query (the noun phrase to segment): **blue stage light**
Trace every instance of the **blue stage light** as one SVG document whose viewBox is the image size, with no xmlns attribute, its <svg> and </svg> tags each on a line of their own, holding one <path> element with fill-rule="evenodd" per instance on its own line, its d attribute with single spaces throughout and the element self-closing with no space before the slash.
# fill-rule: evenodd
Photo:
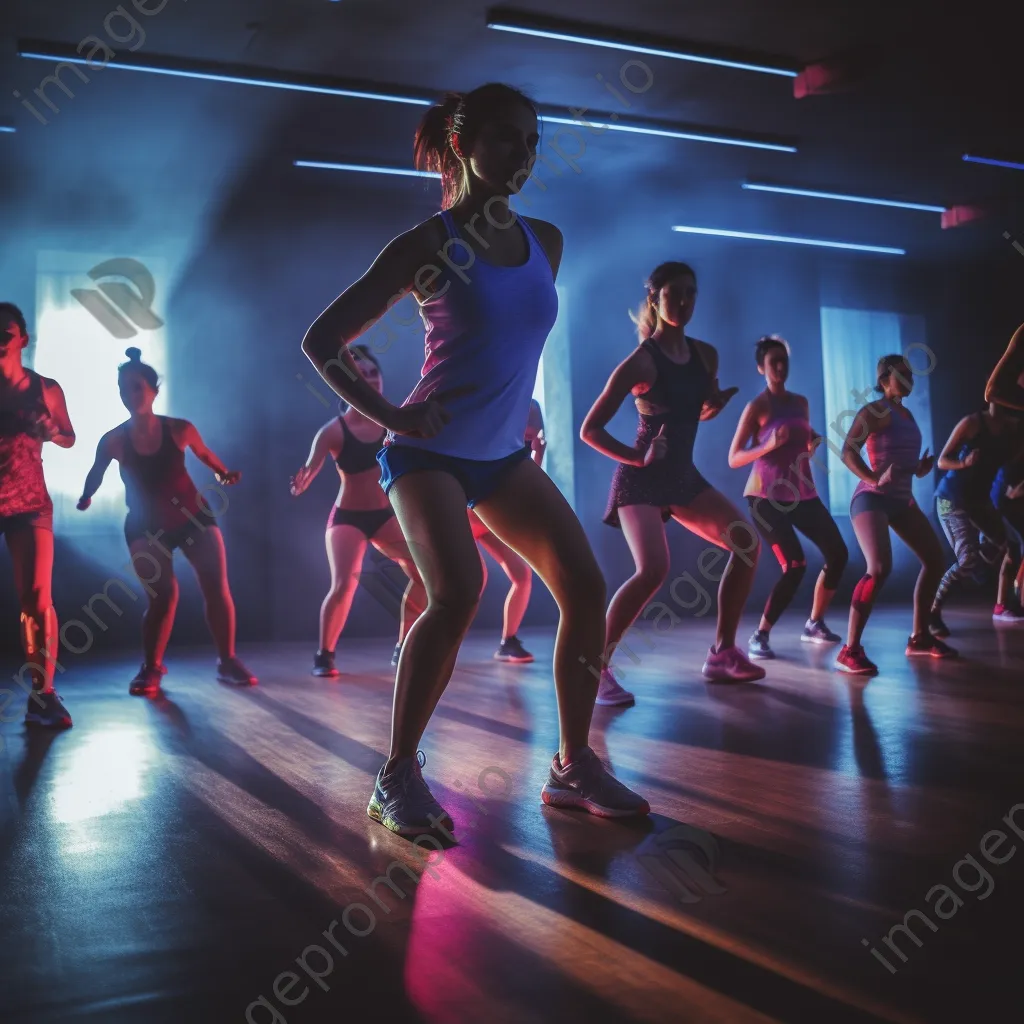
<svg viewBox="0 0 1024 1024">
<path fill-rule="evenodd" d="M 614 131 L 728 145 L 793 153 L 797 152 L 796 147 L 788 144 L 768 142 L 666 127 L 629 125 L 615 121 L 590 118 L 572 118 L 541 113 L 540 119 L 547 122 L 577 126 L 588 124 L 598 128 L 606 128 Z"/>
<path fill-rule="evenodd" d="M 376 165 L 317 161 L 295 160 L 293 166 L 342 171 L 362 172 L 390 175 L 433 178 L 441 178 L 440 173 L 406 168 L 389 167 Z"/>
<path fill-rule="evenodd" d="M 1012 169 L 1024 170 L 1024 163 L 1000 160 L 976 156 L 968 154 L 962 156 L 963 161 L 989 165 Z"/>
<path fill-rule="evenodd" d="M 766 241 L 859 251 L 898 255 L 905 255 L 906 251 L 899 248 L 814 239 L 749 232 L 689 226 L 672 226 L 673 231 L 693 234 Z"/>
<path fill-rule="evenodd" d="M 690 50 L 648 46 L 589 35 L 578 32 L 561 31 L 512 23 L 509 19 L 489 18 L 487 27 L 494 30 L 635 53 L 669 58 L 785 77 L 796 78 L 800 72 L 795 70 L 705 54 Z"/>
<path fill-rule="evenodd" d="M 865 204 L 941 213 L 945 211 L 946 207 L 937 205 L 931 205 L 828 192 L 763 184 L 749 183 L 743 183 L 742 188 L 750 190 L 768 192 Z"/>
</svg>

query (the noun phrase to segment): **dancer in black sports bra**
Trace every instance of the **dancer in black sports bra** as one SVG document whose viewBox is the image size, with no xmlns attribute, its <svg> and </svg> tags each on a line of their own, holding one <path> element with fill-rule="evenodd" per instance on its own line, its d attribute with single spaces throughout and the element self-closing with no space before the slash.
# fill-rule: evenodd
<svg viewBox="0 0 1024 1024">
<path fill-rule="evenodd" d="M 328 454 L 334 458 L 341 480 L 337 500 L 328 519 L 325 538 L 332 585 L 321 606 L 319 648 L 314 659 L 313 675 L 329 677 L 340 675 L 334 663 L 334 650 L 352 605 L 368 543 L 401 566 L 409 580 L 402 599 L 399 636 L 392 663 L 397 663 L 397 656 L 406 633 L 426 604 L 421 580 L 386 495 L 379 485 L 380 471 L 376 456 L 382 445 L 385 431 L 354 409 L 344 406 L 344 412 L 319 429 L 305 464 L 292 479 L 291 494 L 302 495 L 319 472 Z M 379 393 L 383 387 L 379 363 L 367 345 L 354 345 L 352 349 L 360 374 Z"/>
</svg>

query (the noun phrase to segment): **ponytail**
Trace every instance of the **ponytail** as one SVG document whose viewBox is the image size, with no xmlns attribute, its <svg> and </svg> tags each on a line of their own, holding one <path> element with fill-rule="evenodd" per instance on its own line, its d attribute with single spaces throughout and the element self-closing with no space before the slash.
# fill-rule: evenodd
<svg viewBox="0 0 1024 1024">
<path fill-rule="evenodd" d="M 414 139 L 414 166 L 419 170 L 441 173 L 442 209 L 449 209 L 465 195 L 468 182 L 468 158 L 477 135 L 483 125 L 492 120 L 510 103 L 524 103 L 535 115 L 537 111 L 532 101 L 521 91 L 501 83 L 488 83 L 467 93 L 448 92 L 441 101 L 428 109 L 421 120 Z"/>
</svg>

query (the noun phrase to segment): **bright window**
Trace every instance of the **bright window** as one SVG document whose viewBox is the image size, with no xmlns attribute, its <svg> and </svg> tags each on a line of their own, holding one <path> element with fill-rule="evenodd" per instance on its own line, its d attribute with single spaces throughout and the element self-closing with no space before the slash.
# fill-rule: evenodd
<svg viewBox="0 0 1024 1024">
<path fill-rule="evenodd" d="M 108 470 L 103 483 L 86 514 L 75 509 L 101 435 L 128 418 L 117 388 L 117 366 L 126 360 L 125 349 L 133 345 L 142 351 L 142 360 L 154 366 L 161 375 L 161 388 L 154 410 L 164 414 L 168 403 L 168 386 L 163 378 L 168 354 L 163 314 L 165 270 L 160 259 L 134 258 L 152 274 L 156 300 L 148 304 L 135 276 L 99 274 L 93 279 L 88 273 L 113 259 L 130 271 L 124 258 L 94 253 L 41 252 L 37 260 L 36 318 L 30 366 L 42 375 L 55 379 L 64 391 L 78 442 L 69 450 L 48 443 L 43 449 L 46 482 L 54 503 L 55 527 L 62 532 L 90 532 L 108 529 L 125 514 L 124 489 L 114 463 Z M 109 287 L 109 296 L 100 290 L 104 284 Z"/>
</svg>

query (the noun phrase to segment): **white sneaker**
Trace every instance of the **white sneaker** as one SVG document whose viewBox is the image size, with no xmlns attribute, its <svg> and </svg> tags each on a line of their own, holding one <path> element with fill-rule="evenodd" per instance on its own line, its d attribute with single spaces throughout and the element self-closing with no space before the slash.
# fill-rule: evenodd
<svg viewBox="0 0 1024 1024">
<path fill-rule="evenodd" d="M 764 678 L 766 674 L 765 669 L 750 662 L 736 646 L 732 646 L 716 653 L 713 647 L 710 649 L 702 671 L 705 678 L 712 681 L 752 681 Z"/>
<path fill-rule="evenodd" d="M 626 690 L 619 684 L 610 670 L 604 669 L 601 674 L 598 691 L 595 703 L 602 706 L 620 706 L 631 705 L 635 703 L 634 695 Z"/>
<path fill-rule="evenodd" d="M 1024 623 L 1024 614 L 1012 608 L 1004 606 L 996 606 L 992 616 L 994 622 L 1009 624 L 1019 624 Z"/>
</svg>

